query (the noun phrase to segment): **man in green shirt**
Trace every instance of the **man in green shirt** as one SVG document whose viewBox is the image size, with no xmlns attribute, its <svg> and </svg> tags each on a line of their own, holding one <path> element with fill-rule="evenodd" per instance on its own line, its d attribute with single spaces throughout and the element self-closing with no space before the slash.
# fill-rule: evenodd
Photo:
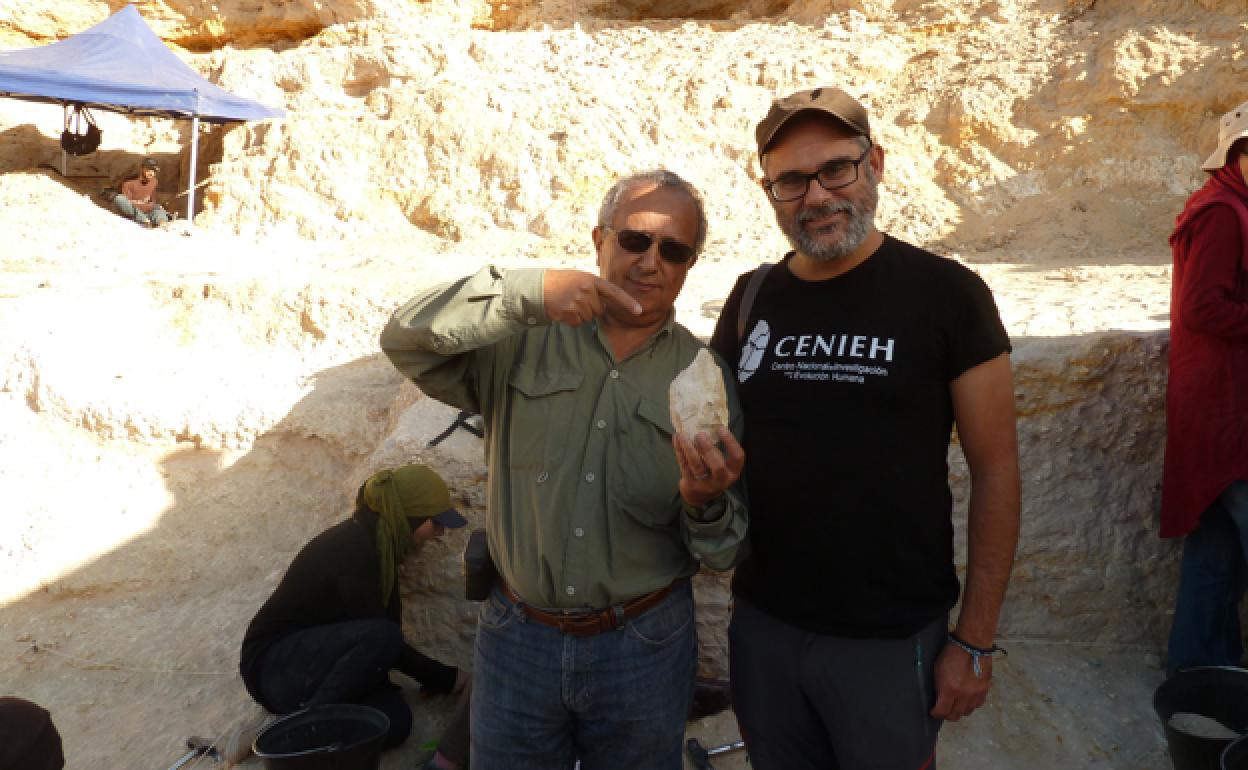
<svg viewBox="0 0 1248 770">
<path fill-rule="evenodd" d="M 577 758 L 592 768 L 680 769 L 682 738 L 697 666 L 690 577 L 701 562 L 719 570 L 733 566 L 746 533 L 746 509 L 737 484 L 745 458 L 739 442 L 741 415 L 729 377 L 730 430 L 721 426 L 715 436 L 674 434 L 667 405 L 669 384 L 703 346 L 674 319 L 674 302 L 706 238 L 706 220 L 700 197 L 691 185 L 669 171 L 655 171 L 626 177 L 608 191 L 592 234 L 600 275 L 577 270 L 488 268 L 421 293 L 398 310 L 381 335 L 381 345 L 396 367 L 435 399 L 483 415 L 489 473 L 487 531 L 501 581 L 482 609 L 476 645 L 471 745 L 473 770 L 570 769 Z"/>
</svg>

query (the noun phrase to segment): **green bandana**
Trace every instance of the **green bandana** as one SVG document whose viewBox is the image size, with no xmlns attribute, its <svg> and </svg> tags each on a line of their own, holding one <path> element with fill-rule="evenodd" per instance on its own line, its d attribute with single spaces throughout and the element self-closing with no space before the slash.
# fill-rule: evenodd
<svg viewBox="0 0 1248 770">
<path fill-rule="evenodd" d="M 452 508 L 449 491 L 441 478 L 427 466 L 413 464 L 379 472 L 368 479 L 364 486 L 364 503 L 378 514 L 377 544 L 380 561 L 382 604 L 387 605 L 397 577 L 397 570 L 411 542 L 410 535 L 415 525 L 409 523 L 408 518 L 426 519 Z"/>
</svg>

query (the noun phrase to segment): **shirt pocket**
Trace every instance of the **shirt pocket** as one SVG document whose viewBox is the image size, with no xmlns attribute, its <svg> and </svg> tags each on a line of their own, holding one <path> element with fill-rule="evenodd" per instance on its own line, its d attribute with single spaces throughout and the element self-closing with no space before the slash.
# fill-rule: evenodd
<svg viewBox="0 0 1248 770">
<path fill-rule="evenodd" d="M 577 438 L 569 434 L 568 428 L 576 422 L 577 391 L 584 380 L 583 373 L 571 371 L 550 371 L 527 365 L 520 365 L 512 371 L 508 380 L 511 402 L 511 418 L 508 425 L 509 466 L 514 469 L 535 470 L 550 470 L 563 460 L 569 441 Z"/>
<path fill-rule="evenodd" d="M 680 474 L 672 443 L 673 430 L 666 404 L 661 405 L 643 396 L 639 402 L 625 438 L 618 461 L 618 483 L 613 490 L 618 504 L 630 517 L 649 527 L 674 525 L 679 509 L 678 499 Z"/>
</svg>

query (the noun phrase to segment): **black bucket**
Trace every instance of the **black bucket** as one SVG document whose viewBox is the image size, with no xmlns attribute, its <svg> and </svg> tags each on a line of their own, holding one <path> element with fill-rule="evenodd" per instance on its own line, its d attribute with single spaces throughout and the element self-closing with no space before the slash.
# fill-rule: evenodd
<svg viewBox="0 0 1248 770">
<path fill-rule="evenodd" d="M 1177 730 L 1169 724 L 1173 714 L 1184 712 L 1197 714 L 1216 720 L 1228 728 L 1241 733 L 1248 732 L 1248 669 L 1229 667 L 1199 667 L 1180 671 L 1169 678 L 1157 688 L 1153 700 L 1154 708 L 1162 723 L 1169 751 L 1175 770 L 1221 770 L 1221 755 L 1232 740 L 1204 737 Z"/>
<path fill-rule="evenodd" d="M 1244 736 L 1230 743 L 1223 752 L 1221 759 L 1221 770 L 1248 770 L 1248 736 Z"/>
<path fill-rule="evenodd" d="M 382 711 L 363 705 L 333 704 L 312 706 L 279 719 L 258 734 L 253 745 L 254 754 L 263 759 L 267 770 L 378 770 L 385 738 L 389 728 L 389 719 Z"/>
</svg>

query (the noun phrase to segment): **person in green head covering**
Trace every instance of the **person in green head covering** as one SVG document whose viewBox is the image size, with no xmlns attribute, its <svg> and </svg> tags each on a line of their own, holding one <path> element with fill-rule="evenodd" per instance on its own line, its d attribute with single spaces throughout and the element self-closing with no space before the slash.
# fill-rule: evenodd
<svg viewBox="0 0 1248 770">
<path fill-rule="evenodd" d="M 386 747 L 402 744 L 410 732 L 413 715 L 389 674 L 398 670 L 431 692 L 459 694 L 468 682 L 468 673 L 423 655 L 404 638 L 401 626 L 402 601 L 398 584 L 399 567 L 413 546 L 439 538 L 446 530 L 464 526 L 468 521 L 454 509 L 446 483 L 428 466 L 413 464 L 377 472 L 360 487 L 352 516 L 312 538 L 294 558 L 278 586 L 251 621 L 241 647 L 240 672 L 250 694 L 262 707 L 276 714 L 290 713 L 311 705 L 334 703 L 366 704 L 382 710 L 391 720 Z"/>
</svg>

